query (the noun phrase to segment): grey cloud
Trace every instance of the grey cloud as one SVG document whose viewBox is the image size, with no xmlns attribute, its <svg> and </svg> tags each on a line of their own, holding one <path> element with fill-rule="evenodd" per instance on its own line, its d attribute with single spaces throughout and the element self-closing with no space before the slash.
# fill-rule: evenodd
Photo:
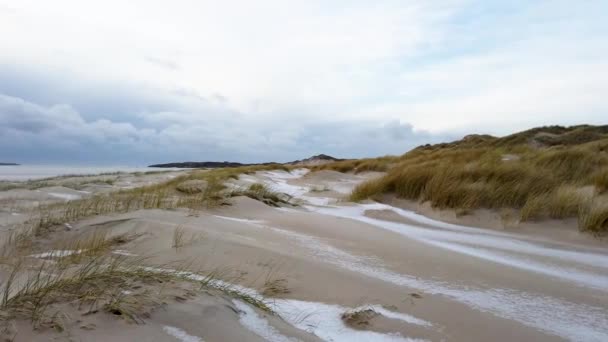
<svg viewBox="0 0 608 342">
<path fill-rule="evenodd" d="M 101 117 L 117 121 L 133 118 L 140 113 L 151 113 L 181 109 L 208 107 L 212 107 L 214 100 L 209 100 L 194 91 L 186 89 L 160 89 L 145 84 L 132 82 L 88 81 L 83 81 L 82 78 L 65 71 L 40 70 L 11 64 L 0 64 L 0 93 L 24 99 L 41 105 L 50 106 L 60 103 L 66 103 L 79 112 L 84 119 L 91 120 Z M 139 121 L 132 120 L 137 125 Z"/>
<path fill-rule="evenodd" d="M 49 108 L 45 108 L 25 101 L 21 99 L 7 96 L 0 94 L 0 127 L 6 127 L 25 132 L 38 133 L 55 128 L 59 125 L 78 125 L 83 123 L 82 118 L 68 106 L 63 105 L 53 106 Z"/>
<path fill-rule="evenodd" d="M 400 154 L 416 145 L 441 138 L 424 132 L 415 132 L 411 125 L 396 121 L 384 122 L 360 121 L 321 122 L 294 122 L 288 118 L 264 121 L 248 120 L 239 117 L 205 115 L 204 108 L 199 112 L 165 112 L 153 113 L 136 119 L 154 122 L 155 128 L 143 128 L 133 122 L 125 121 L 120 122 L 102 118 L 87 121 L 78 111 L 66 105 L 44 106 L 6 95 L 0 95 L 0 160 L 12 160 L 26 163 L 69 162 L 147 164 L 157 162 L 183 160 L 233 160 L 247 162 L 272 161 L 288 161 L 319 153 L 326 153 L 344 157 L 362 157 L 389 154 Z"/>
</svg>

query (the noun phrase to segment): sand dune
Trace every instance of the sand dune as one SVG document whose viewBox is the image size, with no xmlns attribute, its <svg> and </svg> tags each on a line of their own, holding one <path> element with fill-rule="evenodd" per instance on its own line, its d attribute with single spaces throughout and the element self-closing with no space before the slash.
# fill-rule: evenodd
<svg viewBox="0 0 608 342">
<path fill-rule="evenodd" d="M 144 324 L 129 324 L 106 315 L 82 315 L 75 307 L 62 308 L 71 317 L 62 332 L 50 330 L 32 331 L 25 322 L 16 322 L 16 341 L 71 337 L 78 340 L 221 341 L 315 341 L 408 341 L 419 340 L 442 341 L 553 341 L 557 340 L 608 341 L 608 252 L 599 245 L 548 234 L 544 236 L 466 226 L 438 221 L 401 208 L 372 202 L 360 204 L 342 202 L 346 192 L 356 184 L 377 174 L 350 175 L 326 171 L 314 173 L 302 169 L 291 172 L 268 171 L 242 176 L 230 182 L 234 188 L 262 182 L 275 191 L 288 194 L 297 206 L 272 207 L 246 197 L 233 198 L 232 205 L 196 211 L 182 210 L 143 210 L 117 215 L 99 216 L 71 224 L 72 229 L 58 232 L 46 242 L 50 259 L 69 254 L 64 251 L 53 256 L 50 249 L 54 242 L 94 229 L 104 229 L 114 235 L 128 233 L 138 236 L 113 252 L 127 257 L 146 256 L 149 263 L 169 265 L 188 260 L 181 272 L 193 277 L 208 270 L 222 271 L 225 284 L 232 283 L 233 289 L 267 302 L 276 314 L 272 315 L 220 291 L 199 292 L 190 285 L 177 282 L 165 286 L 168 292 L 158 299 L 163 304 L 151 310 Z M 173 245 L 177 226 L 185 239 L 178 249 Z"/>
</svg>

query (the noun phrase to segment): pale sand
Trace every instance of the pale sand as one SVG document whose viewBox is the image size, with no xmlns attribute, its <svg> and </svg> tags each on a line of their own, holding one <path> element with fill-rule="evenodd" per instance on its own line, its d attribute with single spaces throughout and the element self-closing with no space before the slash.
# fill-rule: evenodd
<svg viewBox="0 0 608 342">
<path fill-rule="evenodd" d="M 232 206 L 192 213 L 186 210 L 145 210 L 119 215 L 97 217 L 72 224 L 73 230 L 58 233 L 41 248 L 49 252 L 62 239 L 94 228 L 111 230 L 113 234 L 128 232 L 143 233 L 139 238 L 121 247 L 117 253 L 152 256 L 149 262 L 167 264 L 173 261 L 189 260 L 189 271 L 223 270 L 227 279 L 262 293 L 267 279 L 285 279 L 289 292 L 276 295 L 271 302 L 281 318 L 265 315 L 257 309 L 247 310 L 222 294 L 199 294 L 186 301 L 169 301 L 162 309 L 154 311 L 144 325 L 127 324 L 111 316 L 93 315 L 70 327 L 69 332 L 76 340 L 217 341 L 298 340 L 382 341 L 415 339 L 461 341 L 551 341 L 559 340 L 608 341 L 608 254 L 605 242 L 591 239 L 566 223 L 555 233 L 550 226 L 536 229 L 526 227 L 504 229 L 489 217 L 484 223 L 482 215 L 444 220 L 462 224 L 469 220 L 492 229 L 481 229 L 447 224 L 400 209 L 414 204 L 395 200 L 394 205 L 343 203 L 345 189 L 375 174 L 352 175 L 329 172 L 307 174 L 303 171 L 291 175 L 278 171 L 240 177 L 235 186 L 261 182 L 294 196 L 301 206 L 294 208 L 273 208 L 248 198 L 234 198 Z M 343 311 L 371 306 L 381 314 L 355 330 L 346 326 L 338 318 Z M 26 321 L 18 325 L 17 341 L 48 340 L 53 332 L 28 332 Z M 179 225 L 183 227 L 189 244 L 177 250 L 172 247 L 173 231 Z M 417 210 L 429 216 L 438 215 L 419 206 Z"/>
</svg>

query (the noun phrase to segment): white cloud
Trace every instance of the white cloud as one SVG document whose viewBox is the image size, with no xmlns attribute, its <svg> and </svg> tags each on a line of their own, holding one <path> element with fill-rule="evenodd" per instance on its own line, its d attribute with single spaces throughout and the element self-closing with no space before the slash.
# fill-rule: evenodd
<svg viewBox="0 0 608 342">
<path fill-rule="evenodd" d="M 324 1 L 187 1 L 163 2 L 133 1 L 126 5 L 123 1 L 86 2 L 64 0 L 46 4 L 35 1 L 22 0 L 9 3 L 18 14 L 3 17 L 0 26 L 3 33 L 0 43 L 7 49 L 2 54 L 2 59 L 65 69 L 92 79 L 109 78 L 133 80 L 159 85 L 191 88 L 202 94 L 219 93 L 226 96 L 243 112 L 266 112 L 294 106 L 314 104 L 337 108 L 348 104 L 354 98 L 367 95 L 374 81 L 378 79 L 377 65 L 393 59 L 417 55 L 437 42 L 444 33 L 440 24 L 454 8 L 457 2 L 431 1 L 406 4 L 402 2 L 389 1 L 371 6 L 364 1 L 330 5 Z M 160 68 L 149 60 L 162 60 L 164 65 L 179 65 L 181 68 Z"/>
<path fill-rule="evenodd" d="M 401 152 L 424 139 L 436 139 L 428 131 L 447 136 L 474 131 L 502 134 L 542 124 L 603 123 L 608 107 L 603 95 L 608 87 L 608 25 L 602 16 L 608 9 L 606 1 L 537 1 L 491 2 L 478 0 L 378 1 L 210 1 L 75 1 L 0 0 L 0 83 L 4 112 L 0 112 L 3 148 L 10 137 L 25 147 L 42 140 L 31 132 L 40 130 L 47 144 L 52 141 L 73 151 L 83 151 L 92 145 L 124 146 L 119 150 L 149 156 L 196 159 L 200 156 L 216 159 L 297 159 L 312 151 L 355 156 Z M 22 117 L 10 117 L 7 113 L 25 112 Z"/>
</svg>

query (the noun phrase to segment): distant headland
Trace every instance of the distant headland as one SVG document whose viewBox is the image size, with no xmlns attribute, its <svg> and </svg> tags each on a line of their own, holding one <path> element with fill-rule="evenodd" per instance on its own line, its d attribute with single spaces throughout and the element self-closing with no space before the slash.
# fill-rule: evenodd
<svg viewBox="0 0 608 342">
<path fill-rule="evenodd" d="M 345 160 L 343 159 L 335 158 L 331 156 L 323 154 L 319 154 L 305 159 L 284 163 L 271 162 L 263 163 L 244 163 L 224 161 L 222 162 L 214 162 L 210 161 L 202 162 L 177 162 L 151 165 L 148 167 L 159 168 L 218 168 L 235 167 L 259 165 L 288 164 L 286 165 L 311 165 L 327 163 L 327 162 L 340 161 Z"/>
</svg>

